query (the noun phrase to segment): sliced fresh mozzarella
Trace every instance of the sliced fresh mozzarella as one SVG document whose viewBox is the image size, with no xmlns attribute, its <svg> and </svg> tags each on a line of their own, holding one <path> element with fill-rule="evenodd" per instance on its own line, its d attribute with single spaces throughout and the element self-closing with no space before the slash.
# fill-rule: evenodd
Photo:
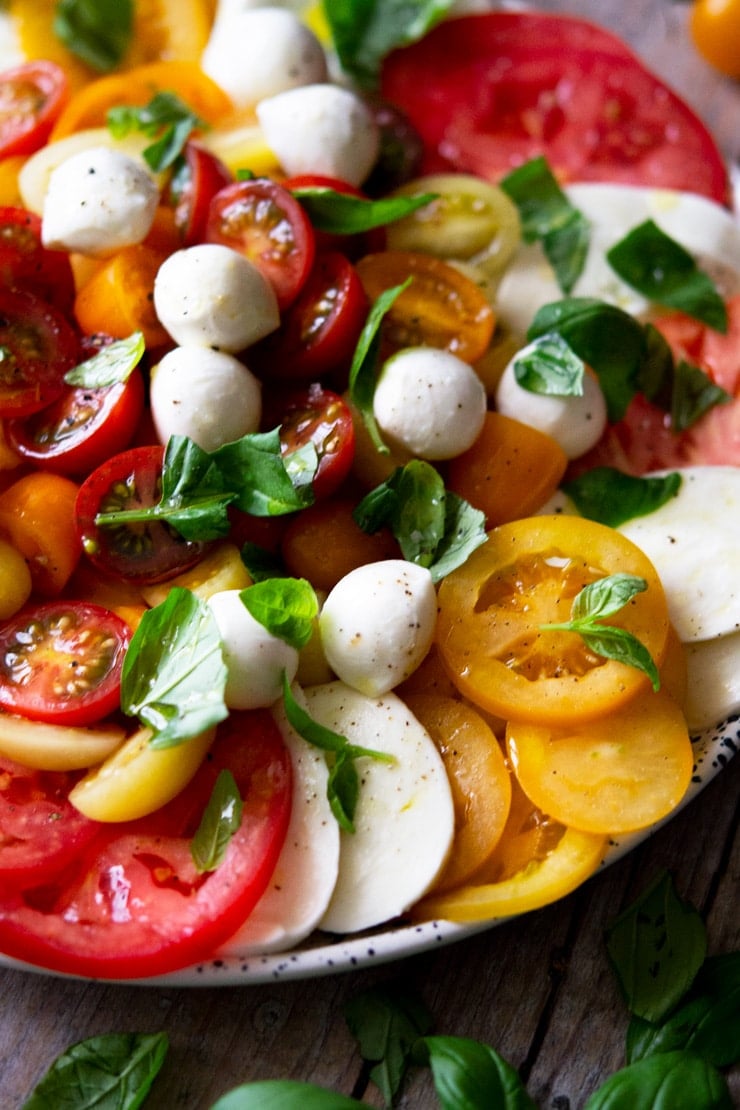
<svg viewBox="0 0 740 1110">
<path fill-rule="evenodd" d="M 644 551 L 656 567 L 665 589 L 672 622 L 683 643 L 707 640 L 737 632 L 740 626 L 740 469 L 732 466 L 697 466 L 681 470 L 683 481 L 677 495 L 653 513 L 625 522 L 618 529 Z"/>
<path fill-rule="evenodd" d="M 716 639 L 685 644 L 688 678 L 685 711 L 688 726 L 694 732 L 714 725 L 740 710 L 740 631 Z"/>
<path fill-rule="evenodd" d="M 454 813 L 451 791 L 441 757 L 430 736 L 399 698 L 391 693 L 377 699 L 368 698 L 339 681 L 305 690 L 309 713 L 323 725 L 346 737 L 351 743 L 386 753 L 394 758 L 390 763 L 362 756 L 358 769 L 361 781 L 353 833 L 341 831 L 339 872 L 333 896 L 319 927 L 334 933 L 352 932 L 376 925 L 402 914 L 430 888 L 446 860 L 454 834 Z"/>
<path fill-rule="evenodd" d="M 286 91 L 260 101 L 256 107 L 256 113 L 267 143 L 277 156 L 284 170 L 289 176 L 310 173 L 339 178 L 357 186 L 361 185 L 374 165 L 379 151 L 379 134 L 375 119 L 359 95 L 347 89 L 329 83 L 308 85 Z"/>
<path fill-rule="evenodd" d="M 285 950 L 299 943 L 315 929 L 326 911 L 335 888 L 338 873 L 340 836 L 338 824 L 331 811 L 327 794 L 328 769 L 323 753 L 303 740 L 291 727 L 280 702 L 272 711 L 290 753 L 293 777 L 293 798 L 290 821 L 284 844 L 269 886 L 243 925 L 219 950 L 218 955 L 242 957 L 253 953 Z M 293 695 L 301 702 L 303 696 L 296 688 Z"/>
<path fill-rule="evenodd" d="M 152 372 L 150 386 L 151 413 L 158 437 L 163 444 L 173 435 L 186 435 L 207 451 L 212 451 L 226 443 L 258 430 L 261 416 L 261 384 L 242 362 L 230 354 L 198 346 L 176 347 L 166 354 Z"/>
<path fill-rule="evenodd" d="M 207 599 L 216 621 L 222 640 L 223 657 L 228 673 L 224 700 L 229 708 L 244 709 L 272 706 L 281 696 L 284 672 L 292 682 L 298 668 L 298 652 L 284 640 L 272 634 L 252 616 L 242 601 L 238 589 L 217 592 Z"/>
<path fill-rule="evenodd" d="M 135 159 L 120 151 L 104 146 L 98 146 L 73 154 L 54 169 L 50 175 L 43 207 L 42 226 L 42 241 L 47 248 L 78 252 L 95 257 L 106 257 L 125 247 L 141 242 L 149 232 L 159 200 L 159 190 L 151 176 Z"/>
<path fill-rule="evenodd" d="M 279 311 L 274 290 L 258 268 L 239 252 L 219 244 L 201 244 L 175 252 L 169 256 L 159 269 L 154 288 L 154 304 L 158 317 L 175 342 L 183 346 L 211 347 L 232 353 L 249 346 L 275 329 L 279 323 Z"/>
<path fill-rule="evenodd" d="M 484 385 L 471 366 L 446 350 L 428 347 L 414 347 L 401 350 L 386 361 L 379 376 L 373 399 L 373 410 L 378 426 L 394 447 L 400 447 L 421 458 L 433 460 L 449 459 L 466 451 L 479 435 L 485 418 L 487 400 Z"/>
<path fill-rule="evenodd" d="M 570 295 L 596 297 L 613 303 L 634 315 L 645 315 L 650 307 L 649 302 L 617 276 L 606 260 L 606 251 L 642 222 L 652 218 L 663 231 L 682 245 L 719 283 L 726 295 L 740 290 L 740 225 L 727 209 L 699 195 L 637 186 L 602 183 L 579 183 L 565 187 L 565 194 L 591 223 L 591 241 L 585 267 Z M 518 334 L 524 335 L 539 307 L 564 297 L 539 243 L 521 246 L 502 278 L 497 291 L 497 311 L 501 320 Z"/>
<path fill-rule="evenodd" d="M 421 662 L 431 646 L 436 620 L 436 594 L 429 570 L 402 559 L 390 559 L 363 565 L 345 575 L 331 590 L 321 611 L 319 622 L 322 644 L 327 662 L 340 679 L 368 696 L 382 695 L 408 677 Z"/>
</svg>

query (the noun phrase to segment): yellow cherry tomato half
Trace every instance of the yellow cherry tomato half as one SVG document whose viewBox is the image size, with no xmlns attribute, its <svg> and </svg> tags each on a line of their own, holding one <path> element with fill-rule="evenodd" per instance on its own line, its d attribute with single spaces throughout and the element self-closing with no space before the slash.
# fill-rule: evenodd
<svg viewBox="0 0 740 1110">
<path fill-rule="evenodd" d="M 626 833 L 652 825 L 673 811 L 681 800 L 691 780 L 693 757 L 686 721 L 677 705 L 666 692 L 648 690 L 624 707 L 599 720 L 569 728 L 555 728 L 520 722 L 509 722 L 506 738 L 509 760 L 523 790 L 538 807 L 565 825 L 595 833 Z"/>
<path fill-rule="evenodd" d="M 689 28 L 691 38 L 697 50 L 710 65 L 727 76 L 740 78 L 740 0 L 695 0 L 690 9 Z"/>
<path fill-rule="evenodd" d="M 589 583 L 620 572 L 643 579 L 647 588 L 604 623 L 624 629 L 641 641 L 659 667 L 665 654 L 669 623 L 665 594 L 654 567 L 640 549 L 615 530 L 587 519 L 558 515 L 545 515 L 514 521 L 491 530 L 486 543 L 473 552 L 464 565 L 449 574 L 440 585 L 436 641 L 447 670 L 462 693 L 479 706 L 503 718 L 566 726 L 602 716 L 627 703 L 650 684 L 646 675 L 633 666 L 595 654 L 577 631 L 543 629 L 543 625 L 570 621 L 573 598 Z"/>
<path fill-rule="evenodd" d="M 47 771 L 61 771 L 82 770 L 103 762 L 125 741 L 124 729 L 116 725 L 105 725 L 87 728 L 50 724 L 7 714 L 0 714 L 0 754 L 30 768 Z"/>
</svg>

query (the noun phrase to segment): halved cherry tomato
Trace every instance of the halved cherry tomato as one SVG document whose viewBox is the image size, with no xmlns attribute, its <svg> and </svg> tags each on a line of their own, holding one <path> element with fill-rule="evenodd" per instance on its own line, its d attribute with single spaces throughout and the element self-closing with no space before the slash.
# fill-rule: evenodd
<svg viewBox="0 0 740 1110">
<path fill-rule="evenodd" d="M 314 496 L 318 501 L 328 497 L 338 489 L 351 469 L 354 453 L 354 425 L 351 413 L 342 397 L 314 382 L 308 389 L 290 395 L 284 404 L 279 433 L 283 455 L 288 455 L 309 443 L 314 445 L 318 458 L 318 467 L 312 482 Z"/>
<path fill-rule="evenodd" d="M 315 235 L 309 219 L 299 202 L 281 185 L 266 178 L 256 178 L 233 183 L 220 190 L 211 201 L 206 231 L 206 241 L 223 244 L 239 251 L 258 267 L 274 288 L 281 311 L 294 301 L 308 278 L 315 258 Z"/>
<path fill-rule="evenodd" d="M 99 513 L 146 508 L 158 503 L 161 495 L 161 481 L 164 447 L 152 445 L 131 448 L 114 456 L 95 470 L 80 486 L 75 509 L 77 530 L 84 551 L 92 563 L 100 569 L 135 584 L 145 584 L 167 580 L 196 563 L 205 549 L 203 544 L 186 540 L 162 521 L 98 525 L 95 520 Z"/>
<path fill-rule="evenodd" d="M 0 891 L 0 949 L 10 956 L 62 972 L 98 978 L 135 978 L 166 973 L 206 958 L 243 922 L 267 886 L 285 837 L 291 809 L 292 786 L 290 758 L 276 724 L 266 710 L 234 714 L 222 725 L 208 760 L 184 791 L 160 811 L 134 822 L 104 828 L 70 866 L 57 872 L 51 881 L 22 891 Z M 241 824 L 230 840 L 223 860 L 212 871 L 198 872 L 191 854 L 191 841 L 220 770 L 231 770 L 243 801 Z"/>
<path fill-rule="evenodd" d="M 126 381 L 100 389 L 66 386 L 60 398 L 39 412 L 23 420 L 8 421 L 7 428 L 9 441 L 22 457 L 43 469 L 83 478 L 110 456 L 126 448 L 134 435 L 143 411 L 145 391 L 142 374 L 136 367 Z"/>
<path fill-rule="evenodd" d="M 0 417 L 22 417 L 38 411 L 59 397 L 64 390 L 64 375 L 77 363 L 80 349 L 78 336 L 60 311 L 32 293 L 1 290 L 0 296 Z"/>
<path fill-rule="evenodd" d="M 69 312 L 74 301 L 74 279 L 69 256 L 66 252 L 46 249 L 41 241 L 41 220 L 38 215 L 23 208 L 3 205 L 0 209 L 0 282 L 5 289 L 28 290 L 65 312 Z"/>
<path fill-rule="evenodd" d="M 118 339 L 124 339 L 138 329 L 142 332 L 148 347 L 166 344 L 170 337 L 159 320 L 153 305 L 153 289 L 158 270 L 169 253 L 141 243 L 124 248 L 98 266 L 80 289 L 75 300 L 74 315 L 82 330 L 87 333 L 104 332 Z"/>
<path fill-rule="evenodd" d="M 0 494 L 0 531 L 6 534 L 14 546 L 25 558 L 31 574 L 34 591 L 44 597 L 57 597 L 66 586 L 77 565 L 81 551 L 75 524 L 74 508 L 78 493 L 78 485 L 66 476 L 42 471 L 32 471 L 22 475 Z"/>
<path fill-rule="evenodd" d="M 196 142 L 190 140 L 185 147 L 183 168 L 177 173 L 170 186 L 170 191 L 174 204 L 174 217 L 184 245 L 189 246 L 202 242 L 205 237 L 210 203 L 217 192 L 233 181 L 231 172 L 219 158 Z"/>
<path fill-rule="evenodd" d="M 436 639 L 442 658 L 458 688 L 473 701 L 502 718 L 566 726 L 603 716 L 636 697 L 649 684 L 646 675 L 635 667 L 592 653 L 581 636 L 574 631 L 544 630 L 541 625 L 570 621 L 572 599 L 589 583 L 612 574 L 625 573 L 644 579 L 648 587 L 605 623 L 627 630 L 644 644 L 658 666 L 666 651 L 669 623 L 665 594 L 653 565 L 637 547 L 615 530 L 583 518 L 553 515 L 526 518 L 491 530 L 487 542 L 471 554 L 465 564 L 448 575 L 440 586 Z"/>
<path fill-rule="evenodd" d="M 356 269 L 342 253 L 332 251 L 318 256 L 309 277 L 296 299 L 283 314 L 279 328 L 250 349 L 250 366 L 268 383 L 273 379 L 300 381 L 342 372 L 346 381 L 353 352 L 367 317 L 368 301 Z"/>
<path fill-rule="evenodd" d="M 22 612 L 0 627 L 0 705 L 4 710 L 36 720 L 74 725 L 87 725 L 101 720 L 119 706 L 121 670 L 130 635 L 129 626 L 112 612 L 91 603 L 58 600 Z"/>
<path fill-rule="evenodd" d="M 98 824 L 86 818 L 69 803 L 67 796 L 77 777 L 71 773 L 33 770 L 0 755 L 0 888 L 4 891 L 37 885 L 54 876 L 77 857 L 98 831 Z"/>
<path fill-rule="evenodd" d="M 66 103 L 69 91 L 67 78 L 62 68 L 53 62 L 40 60 L 27 62 L 0 73 L 0 159 L 12 155 L 27 155 L 39 149 L 47 140 L 54 124 Z"/>
<path fill-rule="evenodd" d="M 388 57 L 380 80 L 382 94 L 405 111 L 426 142 L 425 172 L 459 169 L 496 181 L 522 162 L 543 154 L 562 180 L 601 180 L 689 190 L 727 204 L 730 194 L 726 163 L 712 136 L 693 110 L 614 36 L 574 17 L 531 12 L 493 12 L 444 22 L 418 42 Z"/>
<path fill-rule="evenodd" d="M 410 277 L 412 283 L 395 300 L 383 321 L 383 346 L 385 355 L 408 346 L 426 345 L 449 350 L 464 361 L 473 363 L 485 353 L 493 334 L 495 319 L 490 303 L 473 281 L 449 264 L 420 252 L 386 251 L 365 256 L 357 262 L 357 269 L 367 294 L 373 302 L 385 291 L 400 285 Z"/>
</svg>

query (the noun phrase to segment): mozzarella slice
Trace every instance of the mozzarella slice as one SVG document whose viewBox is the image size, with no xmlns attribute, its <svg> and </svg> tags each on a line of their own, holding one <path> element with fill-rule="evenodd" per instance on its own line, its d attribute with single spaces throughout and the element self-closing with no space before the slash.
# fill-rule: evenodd
<svg viewBox="0 0 740 1110">
<path fill-rule="evenodd" d="M 732 466 L 698 466 L 680 470 L 683 480 L 678 495 L 651 514 L 628 521 L 618 529 L 645 552 L 656 568 L 665 588 L 671 620 L 683 643 L 711 639 L 740 631 L 740 469 Z"/>
<path fill-rule="evenodd" d="M 404 912 L 430 888 L 445 862 L 454 836 L 454 813 L 451 791 L 442 759 L 430 736 L 398 697 L 390 693 L 379 699 L 368 698 L 339 681 L 305 690 L 309 713 L 323 725 L 345 736 L 351 743 L 387 753 L 394 761 L 387 763 L 364 756 L 357 762 L 361 783 L 353 833 L 341 831 L 338 879 L 332 899 L 318 927 L 334 933 L 354 932 L 389 920 Z"/>
<path fill-rule="evenodd" d="M 274 708 L 273 713 L 290 753 L 293 777 L 293 798 L 290 821 L 283 848 L 268 888 L 238 932 L 220 948 L 218 955 L 243 957 L 251 954 L 285 950 L 299 943 L 315 929 L 326 910 L 334 890 L 338 873 L 340 836 L 338 824 L 331 811 L 327 795 L 328 768 L 323 753 L 305 742 L 291 727 L 281 703 Z M 299 701 L 302 696 L 296 688 L 294 695 Z"/>
<path fill-rule="evenodd" d="M 712 726 L 740 710 L 740 631 L 716 639 L 685 644 L 688 678 L 685 711 L 688 726 L 693 731 L 698 731 Z"/>
<path fill-rule="evenodd" d="M 740 289 L 740 225 L 727 209 L 699 195 L 675 191 L 605 183 L 580 183 L 564 187 L 565 194 L 591 223 L 591 241 L 584 269 L 570 295 L 595 297 L 613 303 L 631 314 L 641 316 L 649 312 L 650 302 L 620 279 L 607 262 L 606 251 L 642 222 L 652 218 L 661 229 L 688 250 L 719 284 L 726 296 Z M 496 307 L 499 318 L 518 334 L 525 334 L 536 312 L 542 305 L 562 299 L 564 295 L 539 243 L 522 246 L 502 278 L 497 291 Z"/>
</svg>

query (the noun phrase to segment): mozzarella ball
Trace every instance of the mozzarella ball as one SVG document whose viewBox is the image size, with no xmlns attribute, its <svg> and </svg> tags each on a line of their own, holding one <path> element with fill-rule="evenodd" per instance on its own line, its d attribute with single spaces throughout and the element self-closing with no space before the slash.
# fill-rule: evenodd
<svg viewBox="0 0 740 1110">
<path fill-rule="evenodd" d="M 256 107 L 256 112 L 265 140 L 279 160 L 285 172 L 290 176 L 311 173 L 336 177 L 358 186 L 365 180 L 376 161 L 379 151 L 379 132 L 374 117 L 362 99 L 352 91 L 330 84 L 314 84 L 284 92 L 260 101 Z"/>
<path fill-rule="evenodd" d="M 246 709 L 272 706 L 281 697 L 284 671 L 291 682 L 295 676 L 298 665 L 298 652 L 282 639 L 273 635 L 251 615 L 241 599 L 239 590 L 233 589 L 212 594 L 208 601 L 221 634 L 223 655 L 228 674 L 225 692 L 225 702 L 230 709 Z"/>
<path fill-rule="evenodd" d="M 495 399 L 496 408 L 504 415 L 528 425 L 550 436 L 557 441 L 569 459 L 574 459 L 590 450 L 602 436 L 607 424 L 607 410 L 603 392 L 596 376 L 586 370 L 583 377 L 583 394 L 579 396 L 559 396 L 534 393 L 517 383 L 514 368 L 517 359 L 525 355 L 530 348 L 524 348 L 509 362 L 498 384 Z"/>
<path fill-rule="evenodd" d="M 348 685 L 369 697 L 379 696 L 391 690 L 415 670 L 431 647 L 437 615 L 436 594 L 431 575 L 427 569 L 401 559 L 390 559 L 361 566 L 345 575 L 330 592 L 321 611 L 319 626 L 326 659 L 337 676 Z"/>
<path fill-rule="evenodd" d="M 387 360 L 380 373 L 373 400 L 373 411 L 380 430 L 393 446 L 404 448 L 416 456 L 433 460 L 449 459 L 467 450 L 479 435 L 484 421 L 487 405 L 485 388 L 472 367 L 448 351 L 429 347 L 415 347 L 402 350 Z"/>
<path fill-rule="evenodd" d="M 226 10 L 217 17 L 209 40 L 201 58 L 202 69 L 225 90 L 237 108 L 253 108 L 259 101 L 288 89 L 328 80 L 326 56 L 320 41 L 293 11 L 273 7 Z"/>
<path fill-rule="evenodd" d="M 204 451 L 212 451 L 226 443 L 258 430 L 261 416 L 261 384 L 245 365 L 231 354 L 202 347 L 177 347 L 165 355 L 153 371 L 150 386 L 151 413 L 158 437 L 163 444 L 173 435 L 184 435 L 195 441 Z"/>
<path fill-rule="evenodd" d="M 279 325 L 279 313 L 276 296 L 271 285 L 258 268 L 239 252 L 220 244 L 200 244 L 174 253 L 160 266 L 154 285 L 154 305 L 159 319 L 174 341 L 182 346 L 193 345 L 218 349 L 232 353 L 244 349 L 274 330 Z"/>
<path fill-rule="evenodd" d="M 44 201 L 42 220 L 42 242 L 47 248 L 78 252 L 97 257 L 104 257 L 143 240 L 150 230 L 159 199 L 159 191 L 153 179 L 135 159 L 120 151 L 99 145 L 79 152 L 62 161 L 51 173 Z"/>
</svg>

